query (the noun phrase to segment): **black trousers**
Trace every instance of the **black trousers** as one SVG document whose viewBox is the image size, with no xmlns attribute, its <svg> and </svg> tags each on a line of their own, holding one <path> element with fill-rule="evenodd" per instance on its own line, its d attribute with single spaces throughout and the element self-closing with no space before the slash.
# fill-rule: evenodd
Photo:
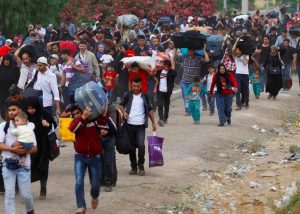
<svg viewBox="0 0 300 214">
<path fill-rule="evenodd" d="M 171 94 L 167 92 L 162 92 L 158 91 L 157 94 L 157 102 L 158 110 L 159 120 L 167 121 L 169 116 L 169 112 L 170 102 Z"/>
<path fill-rule="evenodd" d="M 131 144 L 137 148 L 138 150 L 138 162 L 137 159 L 136 154 L 136 150 L 132 151 L 129 155 L 130 160 L 132 169 L 135 170 L 137 169 L 137 166 L 143 166 L 145 161 L 145 125 L 135 125 L 127 124 L 128 129 L 127 129 L 129 133 Z"/>
</svg>

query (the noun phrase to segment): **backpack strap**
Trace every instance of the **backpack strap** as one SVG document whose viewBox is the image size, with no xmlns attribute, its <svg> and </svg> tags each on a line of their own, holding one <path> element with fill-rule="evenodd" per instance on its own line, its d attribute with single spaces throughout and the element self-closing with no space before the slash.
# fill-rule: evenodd
<svg viewBox="0 0 300 214">
<path fill-rule="evenodd" d="M 9 126 L 10 126 L 10 121 L 8 121 L 5 123 L 4 130 L 5 136 L 7 134 Z"/>
<path fill-rule="evenodd" d="M 39 72 L 36 68 L 34 78 L 24 87 L 26 88 L 30 87 L 28 88 L 33 88 L 34 85 L 37 80 L 38 72 Z"/>
</svg>

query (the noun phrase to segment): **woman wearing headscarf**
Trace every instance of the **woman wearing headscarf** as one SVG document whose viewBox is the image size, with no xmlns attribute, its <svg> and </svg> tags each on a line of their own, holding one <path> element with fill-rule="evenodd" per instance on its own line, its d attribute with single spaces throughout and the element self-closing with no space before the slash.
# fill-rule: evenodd
<svg viewBox="0 0 300 214">
<path fill-rule="evenodd" d="M 218 126 L 222 127 L 227 122 L 228 126 L 229 125 L 231 124 L 231 116 L 232 106 L 233 96 L 236 91 L 237 93 L 238 84 L 234 76 L 231 72 L 228 72 L 224 64 L 223 65 L 222 63 L 218 65 L 218 69 L 217 73 L 213 76 L 212 82 L 210 90 L 210 96 L 212 96 L 214 92 L 214 87 L 217 86 L 217 92 L 215 92 L 216 102 L 217 107 L 218 111 L 219 120 L 219 124 Z"/>
<path fill-rule="evenodd" d="M 282 80 L 282 66 L 284 66 L 284 64 L 281 59 L 278 53 L 278 49 L 274 44 L 271 48 L 271 52 L 269 57 L 267 61 L 265 62 L 264 67 L 267 75 L 266 92 L 269 93 L 268 99 L 271 99 L 276 100 L 278 94 L 283 85 Z"/>
<path fill-rule="evenodd" d="M 50 145 L 48 141 L 48 134 L 51 130 L 53 125 L 56 129 L 56 123 L 53 117 L 48 112 L 44 111 L 42 106 L 38 98 L 30 97 L 25 99 L 26 112 L 30 122 L 34 123 L 35 127 L 34 132 L 36 137 L 37 143 L 37 147 L 38 151 L 31 155 L 31 177 L 32 183 L 39 180 L 41 185 L 40 194 L 40 199 L 42 200 L 46 198 L 47 186 L 48 173 L 49 165 Z"/>
<path fill-rule="evenodd" d="M 20 71 L 18 67 L 17 67 L 12 55 L 8 54 L 4 56 L 0 66 L 0 110 L 1 112 L 5 112 L 4 109 L 4 104 L 9 95 L 9 89 L 13 84 L 17 84 L 20 75 Z"/>
</svg>

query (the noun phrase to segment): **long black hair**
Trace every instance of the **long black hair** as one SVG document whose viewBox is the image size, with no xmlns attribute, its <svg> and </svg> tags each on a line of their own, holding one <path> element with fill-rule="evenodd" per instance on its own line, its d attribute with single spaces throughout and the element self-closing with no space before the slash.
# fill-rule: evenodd
<svg viewBox="0 0 300 214">
<path fill-rule="evenodd" d="M 221 77 L 226 79 L 225 80 L 225 81 L 227 85 L 228 88 L 231 84 L 228 73 L 228 71 L 223 63 L 220 63 L 218 66 L 217 72 L 216 74 L 216 78 L 217 92 L 220 93 L 222 92 L 222 84 Z M 225 73 L 223 74 L 220 73 L 220 68 L 223 67 L 224 67 L 225 71 Z"/>
</svg>

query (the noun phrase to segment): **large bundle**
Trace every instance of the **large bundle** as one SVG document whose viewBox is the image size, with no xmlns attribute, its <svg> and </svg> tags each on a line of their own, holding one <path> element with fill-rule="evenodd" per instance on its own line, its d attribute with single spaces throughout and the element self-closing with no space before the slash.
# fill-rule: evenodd
<svg viewBox="0 0 300 214">
<path fill-rule="evenodd" d="M 221 55 L 222 51 L 222 45 L 224 38 L 222 35 L 216 34 L 218 35 L 212 35 L 208 36 L 207 40 L 207 44 L 206 48 L 210 51 L 212 56 L 217 56 Z"/>
<path fill-rule="evenodd" d="M 126 57 L 121 60 L 121 62 L 123 62 L 126 67 L 130 67 L 130 65 L 134 62 L 138 63 L 139 66 L 143 69 L 154 69 L 155 67 L 155 61 L 157 53 L 154 51 L 151 57 L 147 56 L 140 56 Z"/>
<path fill-rule="evenodd" d="M 104 91 L 96 82 L 92 81 L 90 81 L 75 91 L 75 99 L 79 106 L 83 111 L 88 107 L 92 109 L 92 115 L 87 119 L 93 120 L 100 116 L 102 114 L 107 110 L 108 101 L 106 95 Z"/>
<path fill-rule="evenodd" d="M 298 25 L 296 26 L 290 27 L 289 29 L 289 33 L 292 35 L 294 35 L 298 37 L 300 36 L 300 26 Z"/>
<path fill-rule="evenodd" d="M 240 48 L 243 54 L 247 54 L 251 55 L 255 50 L 256 45 L 254 40 L 250 37 L 249 36 L 245 36 L 241 38 L 240 39 L 238 43 L 237 42 L 237 47 Z"/>
<path fill-rule="evenodd" d="M 129 28 L 135 28 L 133 27 L 139 23 L 139 20 L 137 16 L 130 14 L 124 14 L 126 15 L 118 16 L 117 20 L 117 24 L 120 26 L 125 26 Z"/>
<path fill-rule="evenodd" d="M 198 31 L 192 30 L 191 31 L 187 31 L 183 33 L 178 33 L 173 36 L 172 39 L 176 48 L 188 48 L 203 49 L 204 45 L 206 42 L 206 37 Z"/>
</svg>

